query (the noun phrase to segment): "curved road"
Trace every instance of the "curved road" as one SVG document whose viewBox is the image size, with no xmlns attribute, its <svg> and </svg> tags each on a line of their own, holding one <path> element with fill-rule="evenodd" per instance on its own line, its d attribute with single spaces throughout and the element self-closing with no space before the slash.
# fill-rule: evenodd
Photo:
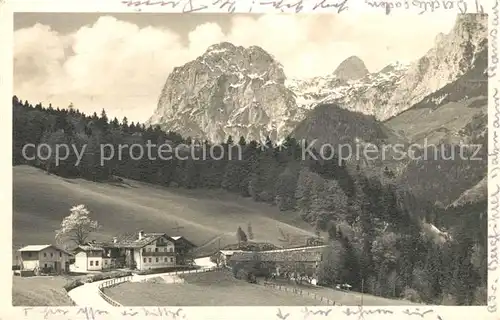
<svg viewBox="0 0 500 320">
<path fill-rule="evenodd" d="M 70 298 L 74 301 L 77 306 L 91 306 L 95 308 L 106 308 L 112 306 L 100 296 L 98 286 L 103 283 L 109 280 L 109 279 L 89 283 L 86 283 L 69 291 L 68 294 Z M 184 273 L 194 273 L 193 269 L 188 271 L 178 272 L 172 272 L 155 274 L 141 275 L 133 275 L 131 282 L 140 282 L 151 278 L 172 276 L 171 281 L 164 279 L 168 282 L 174 282 L 174 275 Z M 209 269 L 215 266 L 208 257 L 195 260 L 195 264 L 201 267 L 201 269 Z"/>
</svg>

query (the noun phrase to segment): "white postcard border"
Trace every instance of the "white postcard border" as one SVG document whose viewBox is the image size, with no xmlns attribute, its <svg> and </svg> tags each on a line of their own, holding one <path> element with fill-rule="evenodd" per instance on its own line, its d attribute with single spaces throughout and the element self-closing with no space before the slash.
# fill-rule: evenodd
<svg viewBox="0 0 500 320">
<path fill-rule="evenodd" d="M 488 103 L 489 133 L 488 190 L 489 195 L 488 210 L 489 245 L 488 250 L 488 306 L 470 307 L 443 306 L 407 307 L 394 306 L 374 307 L 353 306 L 347 307 L 200 307 L 154 307 L 120 308 L 110 307 L 105 310 L 91 307 L 12 307 L 12 273 L 10 263 L 1 264 L 1 296 L 0 319 L 124 319 L 128 318 L 183 319 L 285 319 L 289 320 L 354 318 L 359 319 L 400 319 L 404 318 L 445 320 L 452 319 L 500 319 L 498 308 L 500 268 L 498 257 L 500 241 L 500 206 L 500 163 L 497 159 L 499 152 L 500 104 L 498 58 L 498 0 L 413 1 L 343 0 L 284 0 L 280 1 L 234 0 L 175 0 L 153 5 L 153 1 L 119 1 L 105 0 L 97 1 L 57 0 L 47 1 L 0 0 L 0 93 L 3 124 L 1 129 L 6 141 L 0 168 L 2 176 L 3 189 L 0 196 L 4 214 L 4 224 L 0 237 L 5 245 L 0 248 L 5 258 L 11 258 L 12 227 L 12 119 L 11 105 L 13 79 L 12 74 L 13 12 L 185 12 L 189 11 L 231 13 L 284 13 L 326 13 L 347 15 L 374 14 L 425 14 L 431 19 L 438 19 L 442 14 L 473 13 L 481 11 L 489 14 L 489 99 Z M 449 8 L 445 10 L 445 1 Z"/>
</svg>

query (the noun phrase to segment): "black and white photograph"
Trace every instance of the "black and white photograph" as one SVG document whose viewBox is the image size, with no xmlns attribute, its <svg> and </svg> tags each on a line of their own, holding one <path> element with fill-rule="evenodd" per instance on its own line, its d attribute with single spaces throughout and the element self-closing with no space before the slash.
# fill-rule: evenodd
<svg viewBox="0 0 500 320">
<path fill-rule="evenodd" d="M 421 15 L 246 14 L 198 13 L 15 12 L 13 17 L 12 168 L 12 306 L 91 306 L 95 308 L 153 306 L 402 306 L 416 308 L 427 306 L 487 306 L 488 297 L 488 15 L 475 13 L 444 15 L 440 18 Z"/>
</svg>

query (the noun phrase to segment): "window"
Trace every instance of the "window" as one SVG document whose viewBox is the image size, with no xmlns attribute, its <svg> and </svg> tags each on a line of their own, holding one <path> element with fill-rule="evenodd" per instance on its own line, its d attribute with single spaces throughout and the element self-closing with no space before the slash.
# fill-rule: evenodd
<svg viewBox="0 0 500 320">
<path fill-rule="evenodd" d="M 158 252 L 159 249 L 157 248 L 155 248 L 155 252 Z"/>
<path fill-rule="evenodd" d="M 90 260 L 90 266 L 93 266 L 93 260 Z"/>
<path fill-rule="evenodd" d="M 167 262 L 167 258 L 165 256 L 164 261 L 165 262 Z"/>
<path fill-rule="evenodd" d="M 151 248 L 148 248 L 147 251 L 150 252 L 151 252 Z"/>
<path fill-rule="evenodd" d="M 143 247 L 142 252 L 145 253 L 146 251 L 145 247 L 144 249 Z"/>
<path fill-rule="evenodd" d="M 44 267 L 45 268 L 47 268 L 47 264 L 45 262 Z"/>
<path fill-rule="evenodd" d="M 53 257 L 53 253 L 50 253 L 50 256 Z"/>
<path fill-rule="evenodd" d="M 170 247 L 169 248 L 169 252 L 173 252 L 174 250 L 174 248 Z"/>
<path fill-rule="evenodd" d="M 99 266 L 99 261 L 96 261 L 96 266 Z"/>
<path fill-rule="evenodd" d="M 47 253 L 44 253 L 44 257 L 47 257 Z"/>
<path fill-rule="evenodd" d="M 159 258 L 157 256 L 156 261 L 157 264 L 159 262 Z"/>
<path fill-rule="evenodd" d="M 148 261 L 150 264 L 152 262 L 152 258 L 149 258 Z"/>
<path fill-rule="evenodd" d="M 147 258 L 143 258 L 143 262 L 146 263 L 147 262 Z"/>
<path fill-rule="evenodd" d="M 170 262 L 173 262 L 173 257 L 170 257 Z"/>
<path fill-rule="evenodd" d="M 104 260 L 105 265 L 109 264 L 108 263 L 108 261 L 106 260 Z"/>
<path fill-rule="evenodd" d="M 32 253 L 30 252 L 28 252 L 28 257 L 32 257 Z"/>
<path fill-rule="evenodd" d="M 59 252 L 59 257 L 62 257 L 62 252 Z"/>
</svg>

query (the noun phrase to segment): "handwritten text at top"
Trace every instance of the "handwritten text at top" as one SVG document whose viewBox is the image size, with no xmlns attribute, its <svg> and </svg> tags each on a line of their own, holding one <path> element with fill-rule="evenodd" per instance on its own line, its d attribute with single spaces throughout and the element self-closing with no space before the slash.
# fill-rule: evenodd
<svg viewBox="0 0 500 320">
<path fill-rule="evenodd" d="M 296 0 L 287 0 L 265 1 L 254 0 L 250 1 L 224 0 L 212 0 L 211 2 L 196 0 L 125 0 L 121 2 L 128 7 L 142 7 L 157 6 L 180 10 L 183 13 L 198 12 L 212 10 L 222 10 L 228 13 L 241 12 L 252 12 L 257 8 L 263 8 L 267 12 L 275 10 L 279 12 L 297 13 L 311 11 L 335 11 L 339 13 L 348 9 L 347 4 L 349 0 L 316 0 L 312 1 Z"/>
</svg>

